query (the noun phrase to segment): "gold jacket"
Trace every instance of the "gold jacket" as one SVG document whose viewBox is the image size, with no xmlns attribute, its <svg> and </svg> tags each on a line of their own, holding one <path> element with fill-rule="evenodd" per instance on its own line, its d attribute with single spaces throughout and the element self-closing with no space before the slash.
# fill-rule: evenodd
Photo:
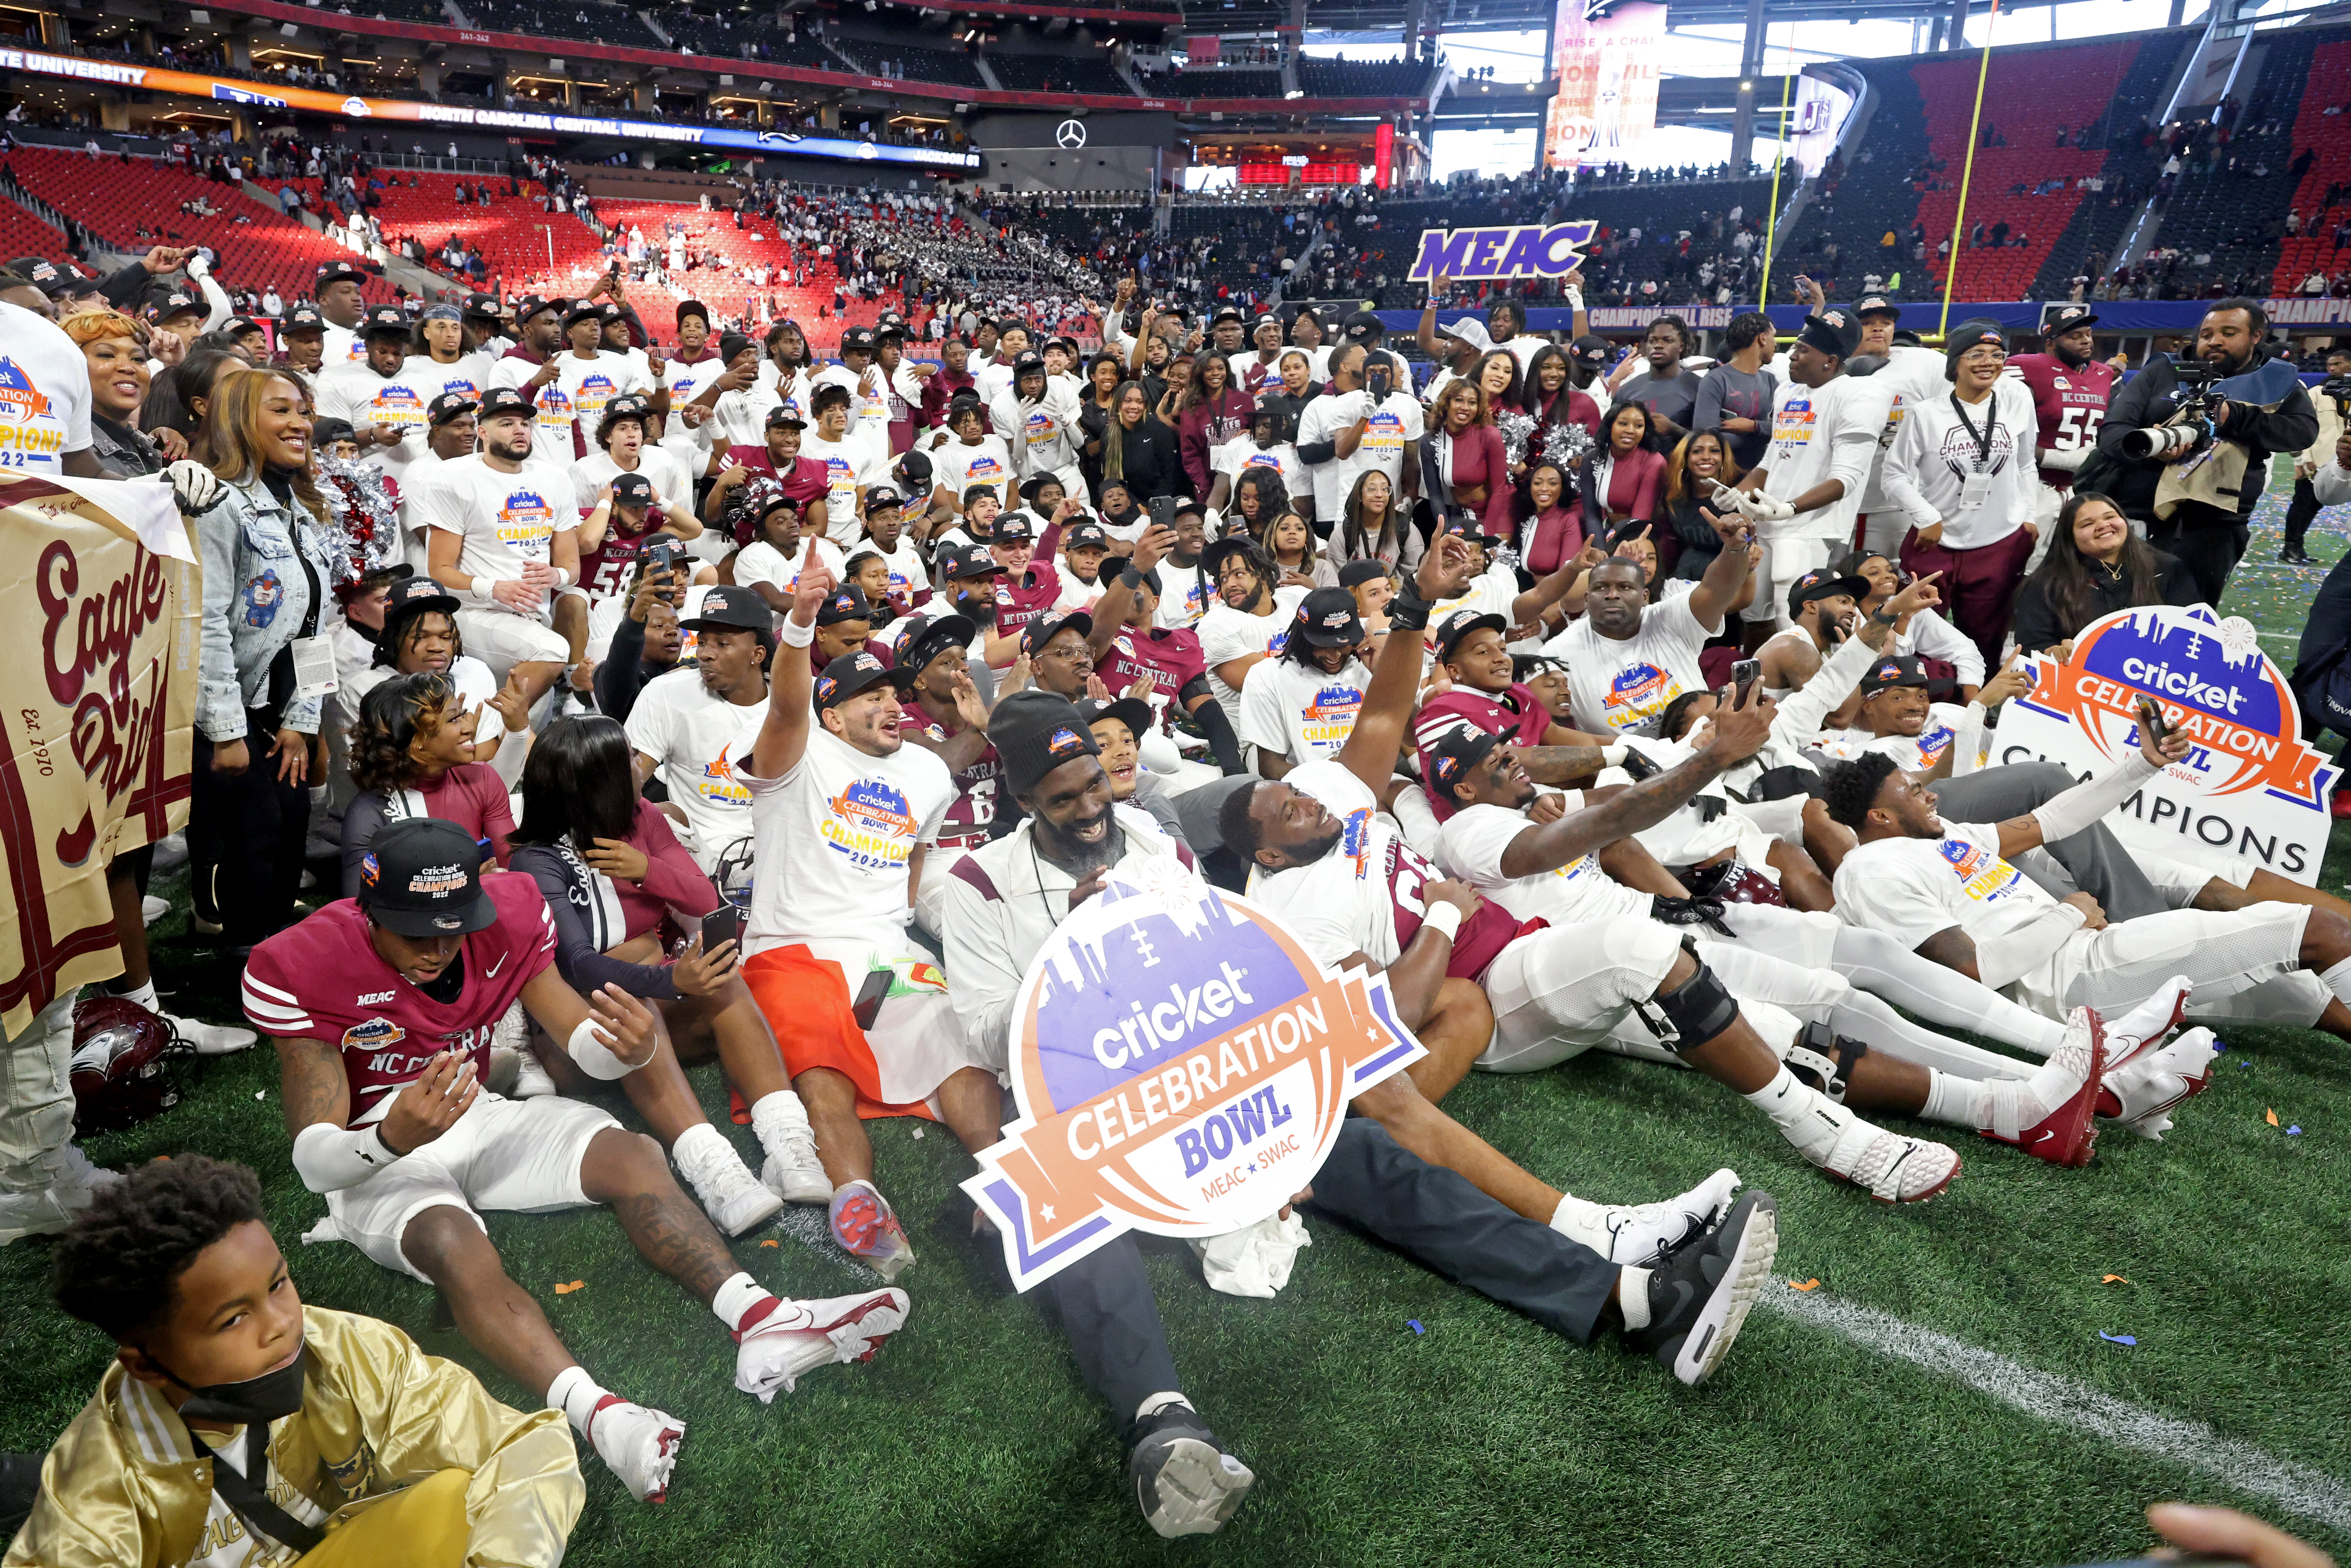
<svg viewBox="0 0 2351 1568">
<path fill-rule="evenodd" d="M 298 1515 L 308 1513 L 285 1497 L 289 1486 L 328 1517 L 329 1530 L 384 1497 L 445 1469 L 469 1469 L 467 1568 L 555 1568 L 585 1499 L 571 1433 L 559 1410 L 520 1413 L 492 1398 L 473 1374 L 456 1364 L 425 1354 L 401 1330 L 375 1319 L 305 1306 L 310 1361 L 301 1410 L 272 1425 L 273 1500 Z M 118 1362 L 44 1459 L 42 1496 L 4 1559 L 5 1568 L 177 1568 L 193 1558 L 205 1529 L 214 1460 L 152 1386 L 129 1377 Z"/>
</svg>

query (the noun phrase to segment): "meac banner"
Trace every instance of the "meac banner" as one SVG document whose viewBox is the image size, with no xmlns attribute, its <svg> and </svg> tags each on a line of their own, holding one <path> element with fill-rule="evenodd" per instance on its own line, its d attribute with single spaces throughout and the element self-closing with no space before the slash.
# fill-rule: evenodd
<svg viewBox="0 0 2351 1568">
<path fill-rule="evenodd" d="M 1586 220 L 1562 224 L 1422 231 L 1419 250 L 1407 279 L 1426 283 L 1442 276 L 1460 282 L 1529 277 L 1560 277 L 1579 267 L 1598 224 Z"/>
<path fill-rule="evenodd" d="M 2193 749 L 2134 795 L 2108 821 L 2126 843 L 2214 871 L 2264 870 L 2314 887 L 2331 828 L 2328 800 L 2339 769 L 2303 740 L 2299 711 L 2284 675 L 2263 653 L 2252 622 L 2198 607 L 2157 606 L 2118 612 L 2084 628 L 2063 664 L 2044 653 L 2029 661 L 2035 685 L 2005 706 L 1991 749 L 1996 763 L 2053 760 L 2079 776 L 2105 769 L 2137 749 L 2140 697 L 2154 698 L 2167 725 L 2189 737 Z"/>
<path fill-rule="evenodd" d="M 1168 861 L 1142 878 L 1119 871 L 1062 922 L 1028 970 L 1015 1009 L 1010 1070 L 1021 1114 L 978 1159 L 982 1170 L 961 1185 L 998 1227 L 1014 1284 L 1024 1291 L 1131 1229 L 1203 1241 L 1269 1218 L 1311 1184 L 1338 1135 L 1350 1100 L 1426 1054 L 1395 1014 L 1384 976 L 1327 971 L 1272 916 Z"/>
<path fill-rule="evenodd" d="M 186 824 L 202 608 L 201 570 L 168 486 L 160 482 L 57 479 L 0 471 L 0 597 L 12 610 L 0 622 L 0 664 L 14 672 L 0 715 L 0 868 L 8 896 L 0 900 L 0 1021 L 13 1036 L 28 1029 L 34 1014 L 68 988 L 121 972 L 106 873 L 109 862 Z"/>
</svg>

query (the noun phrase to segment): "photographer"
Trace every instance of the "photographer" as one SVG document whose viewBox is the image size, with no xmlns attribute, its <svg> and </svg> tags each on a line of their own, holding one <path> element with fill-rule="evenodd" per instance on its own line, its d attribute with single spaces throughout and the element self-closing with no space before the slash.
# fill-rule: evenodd
<svg viewBox="0 0 2351 1568">
<path fill-rule="evenodd" d="M 2318 472 L 2335 463 L 2337 443 L 2346 427 L 2346 412 L 2351 412 L 2351 347 L 2338 346 L 2329 349 L 2325 357 L 2327 379 L 2311 398 L 2320 423 L 2316 440 L 2295 459 L 2294 494 L 2285 517 L 2279 560 L 2286 564 L 2324 565 L 2308 555 L 2304 547 L 2305 531 L 2322 505 L 2312 485 Z"/>
<path fill-rule="evenodd" d="M 2193 361 L 2183 363 L 2158 356 L 2116 393 L 2098 434 L 2097 483 L 2086 465 L 2076 486 L 2108 490 L 2129 517 L 2146 527 L 2149 542 L 2179 559 L 2190 572 L 2205 602 L 2217 605 L 2251 535 L 2247 519 L 2266 481 L 2269 458 L 2277 452 L 2303 453 L 2318 436 L 2317 416 L 2298 378 L 2285 382 L 2273 406 L 2258 406 L 2202 392 L 2210 440 L 2199 431 L 2183 439 L 2157 438 L 2160 455 L 2141 456 L 2150 439 L 2139 434 L 2166 426 L 2200 391 L 2194 383 L 2226 381 L 2261 369 L 2268 318 L 2256 303 L 2241 298 L 2216 301 L 2198 327 Z M 2219 450 L 2199 463 L 2199 454 L 2217 441 Z"/>
</svg>

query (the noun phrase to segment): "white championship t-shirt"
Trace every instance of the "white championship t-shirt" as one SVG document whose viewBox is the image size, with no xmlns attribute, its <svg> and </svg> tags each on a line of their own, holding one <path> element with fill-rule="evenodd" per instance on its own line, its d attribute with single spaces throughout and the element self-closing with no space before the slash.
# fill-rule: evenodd
<svg viewBox="0 0 2351 1568">
<path fill-rule="evenodd" d="M 2060 913 L 2056 901 L 2001 855 L 1996 825 L 1945 823 L 1942 839 L 1888 838 L 1874 841 L 1846 853 L 1833 880 L 1837 915 L 1848 924 L 1884 934 L 1908 949 L 1956 925 L 1977 945 L 1980 962 L 1988 948 L 2008 953 L 2014 940 L 2046 920 L 2049 936 L 2042 956 L 2058 946 L 2077 927 Z M 2013 974 L 1983 973 L 1983 984 L 1998 988 L 2017 977 Z"/>
<path fill-rule="evenodd" d="M 92 444 L 90 370 L 79 346 L 61 329 L 33 311 L 0 300 L 0 468 L 59 476 L 66 453 L 88 450 Z"/>
<path fill-rule="evenodd" d="M 694 486 L 683 458 L 657 444 L 640 448 L 637 471 L 645 475 L 662 501 L 671 507 L 694 505 Z M 594 447 L 591 441 L 590 454 L 569 465 L 575 502 L 583 514 L 596 506 L 599 489 L 622 471 L 608 451 Z"/>
<path fill-rule="evenodd" d="M 425 355 L 413 355 L 402 361 L 399 377 L 411 382 L 423 396 L 428 405 L 434 398 L 447 392 L 459 392 L 477 400 L 489 386 L 489 371 L 496 360 L 486 350 L 460 355 L 455 361 L 444 365 Z"/>
<path fill-rule="evenodd" d="M 935 485 L 945 486 L 959 508 L 969 486 L 987 484 L 994 489 L 1000 503 L 1010 504 L 1005 499 L 1013 478 L 1012 462 L 1004 439 L 990 434 L 972 446 L 952 440 L 931 453 Z"/>
<path fill-rule="evenodd" d="M 1580 619 L 1543 645 L 1543 653 L 1566 660 L 1573 711 L 1578 728 L 1596 734 L 1624 731 L 1653 735 L 1665 708 L 1681 694 L 1705 685 L 1698 657 L 1709 633 L 1691 612 L 1685 595 L 1647 606 L 1635 637 L 1620 641 L 1603 637 L 1592 629 L 1588 619 Z"/>
<path fill-rule="evenodd" d="M 567 349 L 557 357 L 559 368 L 554 387 L 568 403 L 580 441 L 590 452 L 597 450 L 594 436 L 606 405 L 614 399 L 634 392 L 655 390 L 628 354 L 600 350 L 591 360 L 582 360 Z"/>
<path fill-rule="evenodd" d="M 1511 844 L 1532 825 L 1524 814 L 1497 805 L 1480 804 L 1461 808 L 1443 824 L 1437 859 L 1447 874 L 1470 883 L 1520 920 L 1541 919 L 1556 925 L 1585 921 L 1650 917 L 1653 898 L 1611 879 L 1591 853 L 1551 872 L 1514 879 L 1504 876 L 1501 860 Z M 1568 810 L 1582 809 L 1581 792 L 1568 793 Z"/>
<path fill-rule="evenodd" d="M 822 462 L 826 465 L 829 486 L 827 500 L 828 538 L 845 541 L 862 531 L 857 511 L 857 492 L 881 483 L 886 476 L 886 465 L 876 458 L 871 444 L 852 434 L 838 444 L 817 435 L 812 430 L 804 433 L 799 453 L 801 458 Z"/>
<path fill-rule="evenodd" d="M 735 582 L 745 587 L 763 581 L 788 597 L 795 591 L 808 541 L 804 538 L 789 558 L 763 538 L 743 548 L 734 559 Z M 818 538 L 815 542 L 819 559 L 838 583 L 844 575 L 844 551 L 828 538 Z"/>
<path fill-rule="evenodd" d="M 1273 658 L 1253 668 L 1245 682 L 1236 729 L 1240 740 L 1286 758 L 1294 764 L 1334 758 L 1352 733 L 1371 679 L 1370 669 L 1353 658 L 1335 675 L 1282 658 Z"/>
<path fill-rule="evenodd" d="M 794 942 L 865 939 L 885 947 L 902 941 L 909 915 L 909 862 L 916 847 L 935 841 L 941 819 L 958 795 L 950 772 L 934 752 L 907 743 L 887 757 L 870 756 L 832 735 L 813 719 L 800 763 L 776 780 L 743 776 L 754 801 L 756 879 L 744 949 L 747 956 Z"/>
<path fill-rule="evenodd" d="M 1295 498 L 1313 494 L 1313 482 L 1291 444 L 1284 442 L 1261 449 L 1246 434 L 1210 449 L 1210 473 L 1228 476 L 1237 490 L 1242 472 L 1253 468 L 1270 468 L 1280 475 L 1286 494 Z"/>
<path fill-rule="evenodd" d="M 324 369 L 314 382 L 317 413 L 321 417 L 346 419 L 355 428 L 396 428 L 406 433 L 397 444 L 367 448 L 367 455 L 378 463 L 388 476 L 401 480 L 417 456 L 425 451 L 427 433 L 426 407 L 434 392 L 424 390 L 429 383 L 405 374 L 417 361 L 412 359 L 391 377 L 380 376 L 364 360 Z"/>
<path fill-rule="evenodd" d="M 491 468 L 487 457 L 475 455 L 436 463 L 420 474 L 408 502 L 413 518 L 427 527 L 461 536 L 458 566 L 471 577 L 498 580 L 519 580 L 525 561 L 549 563 L 554 534 L 577 528 L 577 513 L 560 489 L 563 476 L 548 468 L 529 465 L 511 476 Z M 496 604 L 486 608 L 511 611 L 509 606 Z M 539 618 L 545 618 L 546 602 L 543 595 Z"/>
<path fill-rule="evenodd" d="M 1342 821 L 1340 843 L 1313 863 L 1270 873 L 1262 867 L 1252 868 L 1247 896 L 1282 920 L 1317 960 L 1331 965 L 1359 950 L 1383 968 L 1400 956 L 1399 914 L 1407 915 L 1415 929 L 1425 909 L 1418 896 L 1421 885 L 1440 873 L 1403 842 L 1393 822 L 1379 813 L 1374 795 L 1351 770 L 1334 761 L 1312 761 L 1293 769 L 1283 781 L 1313 799 Z"/>
<path fill-rule="evenodd" d="M 1229 718 L 1239 714 L 1241 692 L 1225 683 L 1217 673 L 1218 664 L 1254 654 L 1277 655 L 1285 645 L 1297 605 L 1309 591 L 1302 586 L 1290 585 L 1274 590 L 1271 614 L 1259 616 L 1235 610 L 1217 597 L 1196 626 L 1211 692 Z"/>
<path fill-rule="evenodd" d="M 1980 724 L 1969 725 L 1967 709 L 1950 704 L 1930 704 L 1925 725 L 1917 737 L 1889 736 L 1881 737 L 1859 728 L 1824 732 L 1813 747 L 1829 758 L 1845 761 L 1874 753 L 1886 756 L 1906 772 L 1931 772 L 1964 734 L 1982 735 Z M 1957 776 L 1970 772 L 1981 762 L 1980 757 L 1954 758 L 1951 772 Z"/>
<path fill-rule="evenodd" d="M 752 797 L 738 775 L 750 765 L 751 749 L 769 711 L 767 698 L 749 706 L 734 705 L 705 689 L 696 668 L 682 667 L 660 674 L 642 688 L 625 726 L 631 749 L 653 759 L 671 801 L 684 811 L 693 833 L 695 857 L 706 872 L 731 844 L 753 832 Z"/>
</svg>

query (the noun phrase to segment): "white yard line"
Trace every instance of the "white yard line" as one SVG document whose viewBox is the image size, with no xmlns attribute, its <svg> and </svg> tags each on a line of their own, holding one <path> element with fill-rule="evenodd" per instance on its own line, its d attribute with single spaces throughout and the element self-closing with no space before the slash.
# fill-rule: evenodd
<svg viewBox="0 0 2351 1568">
<path fill-rule="evenodd" d="M 2183 1466 L 2299 1516 L 2351 1534 L 2351 1487 L 2333 1476 L 2221 1435 L 2201 1423 L 2168 1416 L 2064 1376 L 2034 1370 L 2018 1362 L 1896 1317 L 1838 1298 L 1782 1290 L 1769 1291 L 1760 1302 L 1871 1349 L 1949 1377 L 2022 1412 Z"/>
</svg>

